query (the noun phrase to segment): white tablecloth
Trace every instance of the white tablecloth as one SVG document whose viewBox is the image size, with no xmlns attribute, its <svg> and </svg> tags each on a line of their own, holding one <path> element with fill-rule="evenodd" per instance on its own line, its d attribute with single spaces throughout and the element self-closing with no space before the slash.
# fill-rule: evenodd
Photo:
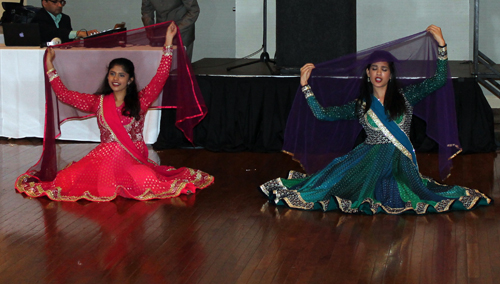
<svg viewBox="0 0 500 284">
<path fill-rule="evenodd" d="M 44 90 L 43 67 L 42 63 L 43 59 L 44 49 L 33 47 L 10 47 L 0 46 L 0 136 L 10 138 L 43 137 L 44 129 L 45 97 Z M 100 141 L 96 118 L 68 121 L 62 124 L 60 139 L 80 141 Z M 161 54 L 161 50 L 150 50 L 124 49 L 115 50 L 109 49 L 113 57 L 126 57 L 131 59 L 134 63 L 138 60 L 145 60 L 153 62 L 148 70 L 156 71 Z M 159 131 L 161 112 L 157 110 L 149 110 L 146 118 L 144 136 L 147 144 L 151 144 L 156 141 Z M 89 58 L 89 60 L 97 62 L 95 72 L 100 79 L 98 82 L 93 82 L 87 78 L 89 82 L 99 84 L 106 74 L 106 65 L 109 61 L 105 61 L 101 58 Z M 73 60 L 75 69 L 79 67 L 78 61 L 74 55 L 79 53 L 73 49 L 70 56 L 69 51 L 57 50 L 55 65 L 57 69 L 57 60 Z M 57 70 L 70 90 L 75 78 L 64 78 L 64 70 Z"/>
</svg>

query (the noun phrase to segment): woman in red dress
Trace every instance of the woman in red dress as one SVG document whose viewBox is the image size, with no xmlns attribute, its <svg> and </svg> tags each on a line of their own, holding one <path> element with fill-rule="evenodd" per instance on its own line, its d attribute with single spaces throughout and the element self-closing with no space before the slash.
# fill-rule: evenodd
<svg viewBox="0 0 500 284">
<path fill-rule="evenodd" d="M 172 23 L 167 29 L 163 55 L 156 74 L 145 88 L 138 92 L 135 82 L 134 64 L 129 60 L 124 58 L 113 59 L 109 64 L 108 71 L 98 95 L 81 93 L 69 90 L 64 86 L 53 65 L 55 53 L 52 49 L 48 50 L 46 58 L 47 72 L 51 86 L 59 100 L 82 111 L 93 113 L 97 116 L 101 139 L 101 143 L 85 157 L 60 171 L 52 181 L 41 181 L 28 172 L 20 176 L 16 182 L 16 190 L 31 197 L 46 196 L 55 201 L 75 201 L 82 199 L 93 201 L 110 201 L 119 196 L 141 200 L 159 199 L 175 197 L 184 194 L 194 193 L 198 189 L 202 189 L 213 183 L 213 177 L 201 171 L 189 168 L 175 168 L 168 166 L 161 166 L 148 159 L 148 152 L 143 137 L 144 119 L 149 106 L 154 102 L 161 92 L 170 72 L 173 51 L 172 42 L 178 28 Z"/>
</svg>

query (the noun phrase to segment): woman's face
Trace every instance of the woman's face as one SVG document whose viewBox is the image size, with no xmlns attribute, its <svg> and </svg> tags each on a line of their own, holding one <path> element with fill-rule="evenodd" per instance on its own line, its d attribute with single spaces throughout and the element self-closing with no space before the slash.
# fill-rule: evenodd
<svg viewBox="0 0 500 284">
<path fill-rule="evenodd" d="M 119 93 L 125 91 L 126 93 L 126 89 L 129 83 L 131 83 L 133 80 L 128 73 L 124 71 L 123 67 L 120 65 L 115 65 L 109 70 L 108 75 L 108 82 L 110 87 L 116 95 L 116 93 Z"/>
<path fill-rule="evenodd" d="M 388 83 L 391 77 L 391 73 L 390 69 L 389 64 L 388 62 L 376 62 L 371 64 L 369 68 L 366 70 L 367 74 L 373 86 L 374 87 L 378 88 L 387 86 Z"/>
</svg>

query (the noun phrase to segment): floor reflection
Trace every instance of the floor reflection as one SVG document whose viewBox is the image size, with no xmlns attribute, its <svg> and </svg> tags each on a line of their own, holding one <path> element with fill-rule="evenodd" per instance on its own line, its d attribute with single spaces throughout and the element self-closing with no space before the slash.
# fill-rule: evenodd
<svg viewBox="0 0 500 284">
<path fill-rule="evenodd" d="M 75 202 L 53 202 L 45 198 L 31 199 L 16 192 L 13 185 L 16 178 L 39 159 L 41 143 L 16 144 L 0 140 L 0 283 L 327 283 L 340 278 L 342 283 L 495 283 L 496 275 L 500 270 L 498 233 L 500 229 L 499 208 L 496 203 L 473 210 L 420 216 L 380 214 L 373 216 L 343 214 L 339 212 L 303 211 L 269 205 L 257 185 L 279 176 L 285 176 L 289 169 L 301 169 L 288 155 L 278 153 L 216 153 L 204 150 L 173 149 L 160 152 L 161 161 L 167 164 L 199 168 L 216 176 L 216 184 L 194 195 L 172 199 L 142 202 L 120 198 L 108 203 Z M 444 182 L 479 189 L 497 201 L 500 196 L 500 160 L 495 152 L 456 156 L 451 177 Z M 80 143 L 60 144 L 64 150 L 59 158 L 62 163 L 78 160 L 97 144 Z M 439 179 L 436 154 L 419 153 L 417 157 L 422 174 Z"/>
<path fill-rule="evenodd" d="M 112 281 L 129 279 L 132 284 L 137 280 L 146 281 L 150 283 L 167 283 L 168 279 L 164 267 L 165 251 L 159 249 L 169 234 L 171 220 L 162 218 L 168 214 L 162 214 L 163 210 L 171 211 L 172 207 L 180 208 L 193 206 L 195 202 L 195 196 L 185 196 L 171 199 L 142 202 L 118 198 L 114 201 L 101 203 L 91 202 L 54 202 L 44 198 L 36 198 L 42 209 L 45 232 L 46 275 L 44 279 L 47 283 L 63 283 L 80 282 L 86 279 L 105 279 Z M 194 245 L 197 254 L 202 249 L 200 246 Z M 196 244 L 196 235 L 191 234 L 193 244 Z M 152 238 L 152 232 L 156 232 L 157 239 Z"/>
</svg>

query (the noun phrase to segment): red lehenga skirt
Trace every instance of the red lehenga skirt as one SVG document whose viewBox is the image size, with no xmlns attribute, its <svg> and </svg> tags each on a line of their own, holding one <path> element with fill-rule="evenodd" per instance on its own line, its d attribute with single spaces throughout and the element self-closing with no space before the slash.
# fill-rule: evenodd
<svg viewBox="0 0 500 284">
<path fill-rule="evenodd" d="M 117 142 L 107 142 L 99 145 L 79 161 L 74 162 L 58 172 L 56 178 L 52 181 L 43 182 L 27 173 L 20 176 L 16 182 L 16 189 L 20 192 L 32 197 L 46 196 L 52 200 L 61 201 L 75 201 L 82 199 L 93 201 L 110 201 L 119 196 L 141 200 L 170 198 L 185 194 L 193 193 L 198 189 L 202 189 L 214 182 L 214 177 L 202 171 L 185 167 L 177 169 L 173 167 L 157 165 L 153 162 L 146 164 L 138 161 Z"/>
<path fill-rule="evenodd" d="M 162 90 L 168 95 L 155 106 L 176 109 L 176 126 L 184 132 L 188 140 L 192 141 L 194 126 L 205 117 L 207 109 L 183 48 L 174 49 L 175 64 L 172 68 L 166 57 L 162 56 L 160 66 L 148 85 L 139 92 L 141 103 L 141 119 L 130 122 L 131 118 L 124 118 L 121 111 L 117 108 L 113 95 L 98 96 L 99 101 L 92 99 L 82 99 L 81 95 L 88 95 L 83 90 L 88 88 L 87 83 L 94 74 L 86 74 L 91 66 L 104 58 L 115 56 L 116 52 L 92 54 L 93 61 L 81 56 L 80 68 L 72 68 L 69 60 L 62 60 L 53 64 L 64 66 L 67 77 L 76 76 L 83 84 L 77 83 L 78 88 L 74 91 L 68 91 L 54 70 L 45 70 L 46 105 L 44 148 L 41 159 L 25 173 L 16 180 L 15 186 L 18 191 L 32 197 L 46 196 L 55 201 L 76 201 L 82 199 L 93 201 L 110 201 L 119 196 L 141 200 L 159 199 L 176 197 L 182 194 L 194 193 L 198 189 L 202 189 L 213 183 L 214 179 L 211 175 L 195 169 L 160 166 L 147 159 L 146 145 L 137 135 L 143 131 L 144 116 Z M 77 117 L 87 117 L 89 112 L 96 115 L 101 133 L 101 144 L 80 160 L 69 165 L 57 172 L 55 139 L 59 134 L 58 126 L 67 119 Z M 148 34 L 165 34 L 170 22 L 126 32 L 128 39 L 127 46 L 143 46 L 151 44 Z M 52 90 L 63 97 L 74 95 L 75 99 L 67 99 L 68 105 L 58 104 Z M 143 63 L 136 66 L 136 72 L 146 73 L 150 66 L 147 61 L 138 61 Z M 105 41 L 92 41 L 95 47 L 108 47 L 113 40 L 107 37 Z M 66 52 L 73 46 L 82 48 L 80 41 L 57 46 Z M 176 45 L 182 46 L 182 41 L 178 32 L 174 40 Z M 59 58 L 71 58 L 69 53 L 61 53 Z M 169 76 L 170 69 L 175 70 L 176 76 Z M 125 33 L 115 36 L 120 39 Z M 71 107 L 84 112 L 75 112 Z M 143 58 L 142 54 L 136 58 Z M 128 132 L 133 127 L 133 132 Z M 147 75 L 143 80 L 147 81 Z"/>
</svg>

